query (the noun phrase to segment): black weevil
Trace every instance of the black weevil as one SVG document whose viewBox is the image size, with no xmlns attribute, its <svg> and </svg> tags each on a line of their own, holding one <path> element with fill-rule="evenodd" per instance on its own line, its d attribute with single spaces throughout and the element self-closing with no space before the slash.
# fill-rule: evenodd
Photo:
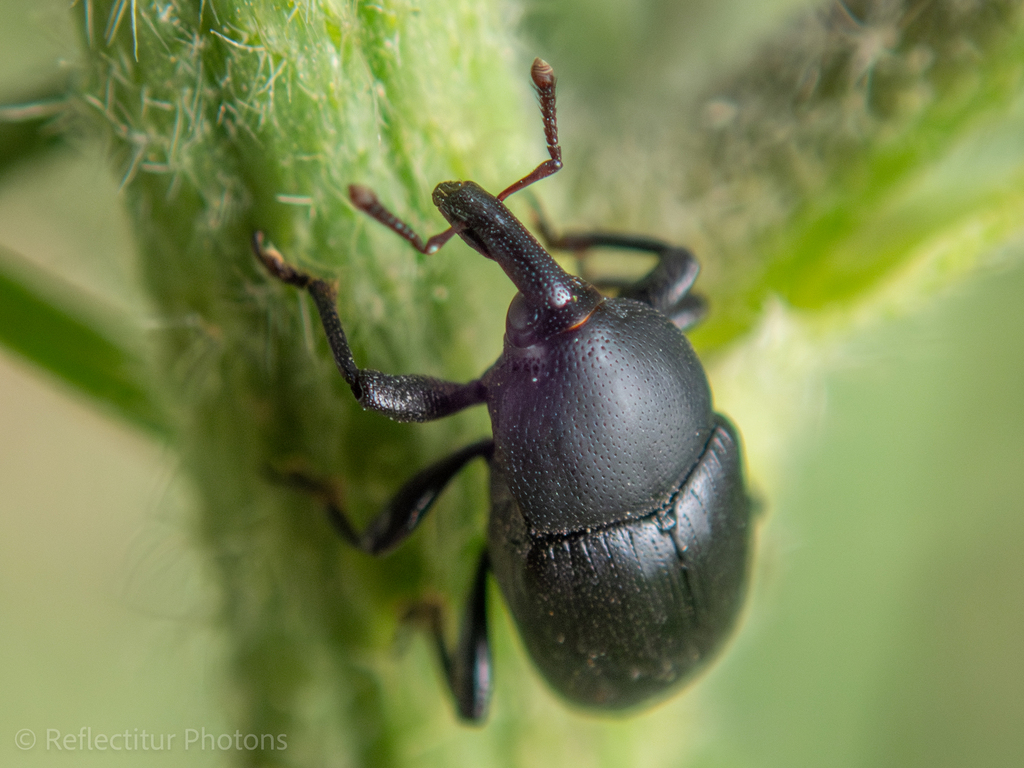
<svg viewBox="0 0 1024 768">
<path fill-rule="evenodd" d="M 737 431 L 714 410 L 703 367 L 682 332 L 701 318 L 704 303 L 689 290 L 700 268 L 690 251 L 645 238 L 598 233 L 554 236 L 542 222 L 539 230 L 549 246 L 581 252 L 595 245 L 656 253 L 658 265 L 638 283 L 589 283 L 564 271 L 502 203 L 508 196 L 562 168 L 555 113 L 555 79 L 551 66 L 537 58 L 530 71 L 540 98 L 549 159 L 495 197 L 472 182 L 442 182 L 433 191 L 433 200 L 451 227 L 425 241 L 383 206 L 369 189 L 352 185 L 351 202 L 429 255 L 457 234 L 474 249 L 499 264 L 519 290 L 508 309 L 503 354 L 481 378 L 464 384 L 415 375 L 394 376 L 356 366 L 336 311 L 333 285 L 293 268 L 256 232 L 254 251 L 273 277 L 307 290 L 315 302 L 338 367 L 361 406 L 401 422 L 420 422 L 446 417 L 472 405 L 487 403 L 494 437 L 467 446 L 413 476 L 361 534 L 356 532 L 328 485 L 294 472 L 286 479 L 322 497 L 337 531 L 352 545 L 375 556 L 394 548 L 417 526 L 448 482 L 471 460 L 482 457 L 490 467 L 492 504 L 486 549 L 481 556 L 455 650 L 448 650 L 436 612 L 431 625 L 443 669 L 462 718 L 479 722 L 485 717 L 491 688 L 486 602 L 486 573 L 493 572 L 532 658 L 552 687 L 576 705 L 619 710 L 654 700 L 702 668 L 727 636 L 740 609 L 747 577 L 752 524 Z M 604 298 L 597 287 L 618 289 L 616 298 Z"/>
</svg>

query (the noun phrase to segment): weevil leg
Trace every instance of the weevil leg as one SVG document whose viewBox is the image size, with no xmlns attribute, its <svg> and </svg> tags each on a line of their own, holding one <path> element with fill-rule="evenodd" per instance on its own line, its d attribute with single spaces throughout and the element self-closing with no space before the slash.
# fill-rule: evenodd
<svg viewBox="0 0 1024 768">
<path fill-rule="evenodd" d="M 706 303 L 702 296 L 689 292 L 700 271 L 699 263 L 688 249 L 668 244 L 652 238 L 602 232 L 554 234 L 539 208 L 535 206 L 536 227 L 541 238 L 549 248 L 571 251 L 579 257 L 583 257 L 589 248 L 602 247 L 641 251 L 655 254 L 659 261 L 650 272 L 638 281 L 627 281 L 611 279 L 598 279 L 593 282 L 599 289 L 618 289 L 619 295 L 648 303 L 669 317 L 676 326 L 685 330 L 697 324 L 706 313 Z"/>
<path fill-rule="evenodd" d="M 489 439 L 471 444 L 420 471 L 406 482 L 362 532 L 358 533 L 345 512 L 339 486 L 330 480 L 314 477 L 297 470 L 272 470 L 275 479 L 312 495 L 323 503 L 329 520 L 343 539 L 353 546 L 371 555 L 382 555 L 392 550 L 413 531 L 427 514 L 444 488 L 472 459 L 479 457 L 489 459 L 493 452 L 493 441 Z"/>
<path fill-rule="evenodd" d="M 486 717 L 492 687 L 491 662 L 487 622 L 486 598 L 487 576 L 490 566 L 486 549 L 481 555 L 472 587 L 465 606 L 457 646 L 453 651 L 449 649 L 444 637 L 443 614 L 440 606 L 433 604 L 421 604 L 414 607 L 406 617 L 411 620 L 422 622 L 433 636 L 437 654 L 448 685 L 456 702 L 459 716 L 468 722 L 481 723 Z"/>
<path fill-rule="evenodd" d="M 350 387 L 356 399 L 364 409 L 375 411 L 399 422 L 422 422 L 442 418 L 486 400 L 486 389 L 480 379 L 462 384 L 419 375 L 389 375 L 370 369 L 360 369 L 356 364 L 336 310 L 336 288 L 329 282 L 312 276 L 289 265 L 277 250 L 266 243 L 262 232 L 255 232 L 253 239 L 253 250 L 268 272 L 280 281 L 307 290 L 316 305 L 338 369 Z"/>
<path fill-rule="evenodd" d="M 312 477 L 300 471 L 272 471 L 276 479 L 313 495 L 323 502 L 330 520 L 341 537 L 353 546 L 373 555 L 385 554 L 403 541 L 424 518 L 443 489 L 468 462 L 477 457 L 489 459 L 493 453 L 493 440 L 484 440 L 467 446 L 421 471 L 406 483 L 361 534 L 357 533 L 344 510 L 339 486 L 329 480 Z M 444 636 L 443 616 L 439 606 L 425 603 L 415 606 L 405 619 L 423 622 L 433 638 L 439 660 L 448 686 L 454 697 L 460 717 L 470 722 L 481 722 L 485 719 L 491 691 L 491 661 L 487 624 L 486 597 L 486 577 L 489 570 L 489 560 L 486 551 L 481 555 L 460 628 L 459 642 L 454 651 L 449 651 Z"/>
</svg>

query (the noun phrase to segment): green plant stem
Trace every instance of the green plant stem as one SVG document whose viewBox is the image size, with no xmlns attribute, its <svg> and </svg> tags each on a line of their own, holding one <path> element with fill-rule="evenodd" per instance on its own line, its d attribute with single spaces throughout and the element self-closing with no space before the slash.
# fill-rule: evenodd
<svg viewBox="0 0 1024 768">
<path fill-rule="evenodd" d="M 446 710 L 445 693 L 436 686 L 414 715 L 396 698 L 401 687 L 373 671 L 392 644 L 402 606 L 418 598 L 429 583 L 455 597 L 471 575 L 455 555 L 479 540 L 483 489 L 473 484 L 451 493 L 443 547 L 408 547 L 385 565 L 342 547 L 314 501 L 266 481 L 266 466 L 298 458 L 312 471 L 345 477 L 348 507 L 357 519 L 366 519 L 394 488 L 394 477 L 472 434 L 480 415 L 422 431 L 363 416 L 340 381 L 305 297 L 270 280 L 258 269 L 249 246 L 254 230 L 263 230 L 290 258 L 324 275 L 340 277 L 339 304 L 360 364 L 387 370 L 422 371 L 464 378 L 478 373 L 484 362 L 466 344 L 465 317 L 488 298 L 486 265 L 457 247 L 424 259 L 350 209 L 344 193 L 348 182 L 366 183 L 423 231 L 440 226 L 427 197 L 433 181 L 469 173 L 493 187 L 516 175 L 526 107 L 526 69 L 513 75 L 495 8 L 469 1 L 434 7 L 401 2 L 291 5 L 268 1 L 236 5 L 181 1 L 168 4 L 96 3 L 85 108 L 121 141 L 118 160 L 149 290 L 169 329 L 157 354 L 174 412 L 175 442 L 200 498 L 199 533 L 222 588 L 222 620 L 230 650 L 235 721 L 243 733 L 288 735 L 288 751 L 260 748 L 244 758 L 258 764 L 318 765 L 330 754 L 345 754 L 354 764 L 393 765 L 408 718 L 436 718 Z M 305 715 L 318 702 L 313 721 L 330 723 L 327 737 Z"/>
</svg>

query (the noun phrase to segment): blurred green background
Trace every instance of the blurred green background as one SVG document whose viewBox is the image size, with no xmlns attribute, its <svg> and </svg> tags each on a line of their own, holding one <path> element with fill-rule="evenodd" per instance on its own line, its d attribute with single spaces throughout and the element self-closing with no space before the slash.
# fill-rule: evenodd
<svg viewBox="0 0 1024 768">
<path fill-rule="evenodd" d="M 813 334 L 814 317 L 771 310 L 740 352 L 715 357 L 712 374 L 720 408 L 737 419 L 761 473 L 756 477 L 766 505 L 750 607 L 740 632 L 719 663 L 681 697 L 627 722 L 603 722 L 570 712 L 563 740 L 514 745 L 495 762 L 508 765 L 849 766 L 1020 766 L 1024 760 L 1024 387 L 1024 252 L 1012 241 L 983 270 L 896 317 L 881 312 L 836 334 Z M 235 755 L 182 749 L 185 729 L 234 732 L 222 711 L 227 696 L 206 575 L 189 539 L 189 502 L 172 452 L 109 418 L 44 374 L 6 353 L 0 359 L 0 757 L 3 765 L 101 765 L 126 758 L 134 765 L 222 765 Z M 104 303 L 146 317 L 145 301 L 136 283 L 129 232 L 102 149 L 84 144 L 12 175 L 0 186 L 0 245 L 25 256 Z M 600 69 L 600 34 L 646 39 L 638 4 L 623 4 L 620 16 L 590 16 L 583 2 L 528 13 L 524 22 L 546 57 L 558 52 L 561 78 L 593 79 L 566 96 L 568 110 L 614 74 Z M 10 99 L 75 57 L 75 40 L 63 5 L 5 0 L 0 9 L 0 93 Z M 786 11 L 785 3 L 758 14 L 741 2 L 719 12 L 693 3 L 707 36 L 694 33 L 685 61 L 717 66 Z M 77 733 L 84 725 L 98 732 L 178 733 L 170 753 L 61 753 L 46 749 L 46 729 Z M 473 756 L 487 731 L 454 730 L 441 736 L 418 733 L 404 757 L 408 765 L 442 764 L 449 755 Z M 399 669 L 432 675 L 425 645 L 415 642 L 394 660 Z M 25 727 L 36 732 L 37 746 L 22 752 L 14 741 Z M 790 415 L 795 424 L 780 435 L 765 413 Z M 718 61 L 699 58 L 721 40 Z M 522 656 L 517 643 L 498 654 Z M 670 55 L 652 42 L 651 57 Z"/>
</svg>

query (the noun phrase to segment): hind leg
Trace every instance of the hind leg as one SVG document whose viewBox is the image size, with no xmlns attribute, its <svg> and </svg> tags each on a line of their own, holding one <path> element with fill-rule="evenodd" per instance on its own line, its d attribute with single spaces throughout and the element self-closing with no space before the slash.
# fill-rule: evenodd
<svg viewBox="0 0 1024 768">
<path fill-rule="evenodd" d="M 437 655 L 449 688 L 455 700 L 459 716 L 470 723 L 481 723 L 486 717 L 492 687 L 491 660 L 487 622 L 486 597 L 487 574 L 491 568 L 486 550 L 481 555 L 472 587 L 466 603 L 460 627 L 458 644 L 451 650 L 444 637 L 443 613 L 440 606 L 430 603 L 416 605 L 406 617 L 423 625 L 433 637 Z"/>
<path fill-rule="evenodd" d="M 409 480 L 361 533 L 357 532 L 344 510 L 340 491 L 336 484 L 298 471 L 272 471 L 277 480 L 313 496 L 323 503 L 329 519 L 341 537 L 352 546 L 373 555 L 384 555 L 398 545 L 418 526 L 444 488 L 469 462 L 478 457 L 489 461 L 493 451 L 493 440 L 484 440 L 467 446 L 422 470 Z M 415 607 L 406 618 L 423 624 L 433 637 L 438 657 L 448 686 L 455 700 L 460 717 L 471 722 L 481 722 L 486 715 L 491 689 L 491 667 L 486 610 L 486 576 L 489 569 L 489 560 L 485 551 L 480 560 L 463 616 L 458 645 L 450 651 L 444 639 L 442 610 L 438 605 L 424 604 Z"/>
</svg>

